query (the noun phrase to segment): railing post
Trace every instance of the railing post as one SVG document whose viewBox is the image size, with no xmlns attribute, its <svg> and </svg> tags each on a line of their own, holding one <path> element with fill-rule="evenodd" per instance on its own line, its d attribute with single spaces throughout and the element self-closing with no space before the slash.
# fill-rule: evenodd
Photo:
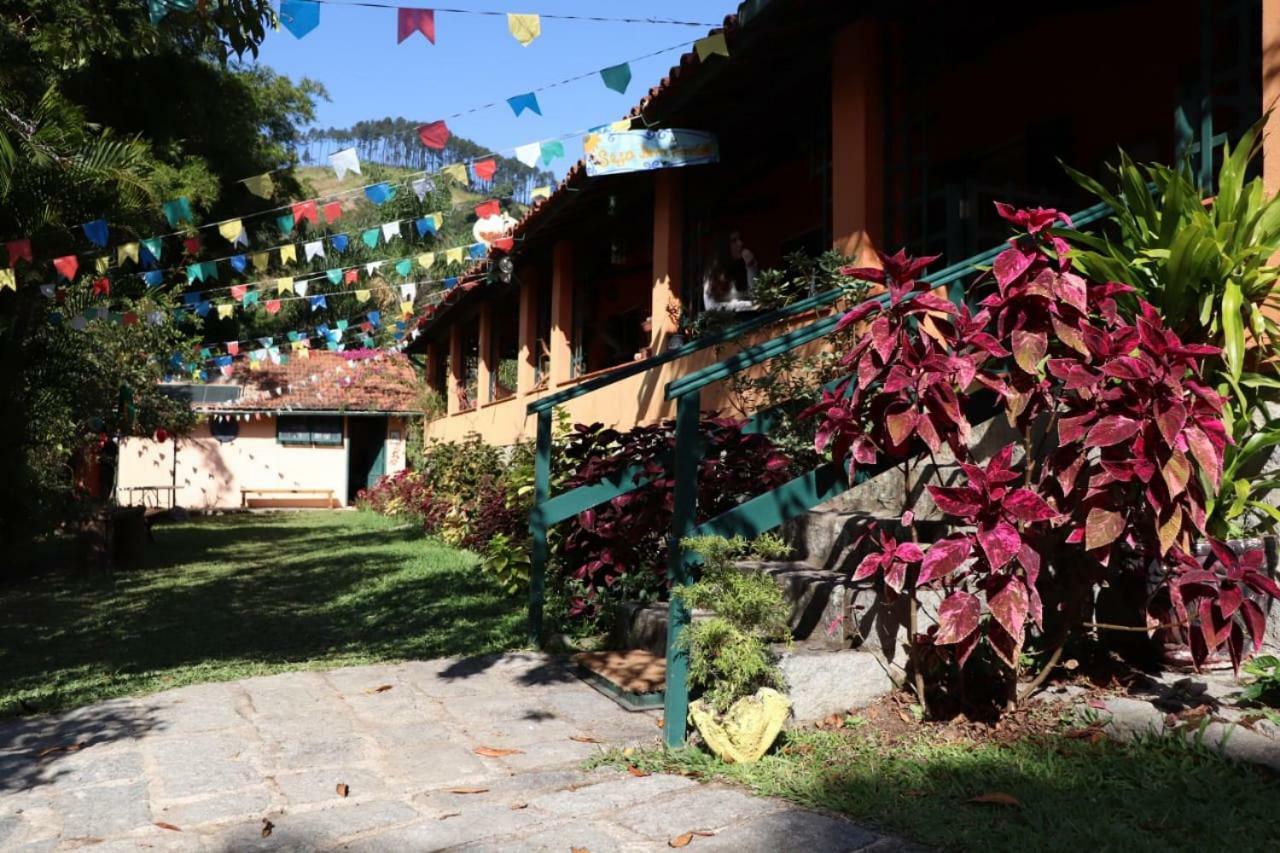
<svg viewBox="0 0 1280 853">
<path fill-rule="evenodd" d="M 548 560 L 547 525 L 544 513 L 544 507 L 549 498 L 551 455 L 552 421 L 553 410 L 549 409 L 538 413 L 535 454 L 534 504 L 530 514 L 531 554 L 528 627 L 531 644 L 538 648 L 542 640 L 546 569 Z"/>
<path fill-rule="evenodd" d="M 701 456 L 699 426 L 701 391 L 697 390 L 678 398 L 675 429 L 674 476 L 675 480 L 672 525 L 668 543 L 668 578 L 671 589 L 666 650 L 666 672 L 664 722 L 664 742 L 669 747 L 684 746 L 689 705 L 688 688 L 688 652 L 682 645 L 685 630 L 690 622 L 690 612 L 674 593 L 676 588 L 692 583 L 692 569 L 697 560 L 696 556 L 683 551 L 679 543 L 695 528 L 699 464 Z"/>
</svg>

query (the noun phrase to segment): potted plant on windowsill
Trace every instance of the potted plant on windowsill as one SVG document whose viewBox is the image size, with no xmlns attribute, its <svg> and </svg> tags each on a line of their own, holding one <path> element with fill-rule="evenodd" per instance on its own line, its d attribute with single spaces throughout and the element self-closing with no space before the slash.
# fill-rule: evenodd
<svg viewBox="0 0 1280 853">
<path fill-rule="evenodd" d="M 1194 558 L 1207 566 L 1236 560 L 1275 575 L 1277 551 L 1276 534 L 1280 513 L 1268 496 L 1280 487 L 1280 467 L 1273 455 L 1280 441 L 1280 376 L 1275 368 L 1280 351 L 1280 327 L 1263 310 L 1280 304 L 1280 269 L 1269 264 L 1280 250 L 1280 199 L 1268 196 L 1261 179 L 1245 180 L 1248 169 L 1260 152 L 1260 123 L 1244 135 L 1233 150 L 1225 145 L 1213 197 L 1196 186 L 1188 159 L 1175 168 L 1154 164 L 1137 165 L 1124 154 L 1112 171 L 1117 190 L 1112 194 L 1097 181 L 1069 169 L 1072 177 L 1083 187 L 1111 206 L 1116 233 L 1110 238 L 1072 232 L 1058 232 L 1086 249 L 1073 256 L 1077 266 L 1094 278 L 1125 281 L 1154 306 L 1184 341 L 1218 347 L 1222 355 L 1206 358 L 1205 375 L 1224 399 L 1223 419 L 1230 439 L 1225 445 L 1220 473 L 1211 468 L 1202 473 L 1206 496 L 1206 533 L 1221 543 L 1217 554 L 1207 538 L 1194 545 Z M 1179 629 L 1165 629 L 1161 637 L 1166 663 L 1191 663 L 1189 640 Z"/>
</svg>

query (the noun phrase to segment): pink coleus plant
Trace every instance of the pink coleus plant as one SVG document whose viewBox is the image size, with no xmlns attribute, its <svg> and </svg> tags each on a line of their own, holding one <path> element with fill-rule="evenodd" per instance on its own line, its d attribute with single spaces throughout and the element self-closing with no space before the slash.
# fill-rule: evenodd
<svg viewBox="0 0 1280 853">
<path fill-rule="evenodd" d="M 998 204 L 998 213 L 1020 230 L 975 287 L 991 288 L 974 313 L 937 295 L 919 276 L 933 259 L 881 255 L 882 269 L 845 269 L 845 274 L 884 284 L 888 294 L 851 309 L 839 325 L 863 324 L 865 332 L 842 360 L 851 374 L 808 412 L 819 417 L 815 446 L 848 464 L 850 478 L 858 467 L 950 450 L 964 475 L 962 484 L 927 486 L 938 509 L 962 524 L 961 531 L 924 548 L 881 534 L 878 548 L 857 568 L 855 579 L 881 574 L 890 590 L 939 589 L 943 594 L 936 627 L 911 640 L 954 656 L 961 665 L 983 640 L 1014 670 L 1028 630 L 1043 630 L 1043 600 L 1071 610 L 1071 595 L 1128 571 L 1145 578 L 1153 560 L 1164 566 L 1163 594 L 1151 596 L 1149 624 L 1172 623 L 1189 630 L 1196 661 L 1223 647 L 1237 665 L 1249 646 L 1257 650 L 1263 637 L 1264 609 L 1245 595 L 1280 596 L 1280 590 L 1252 559 L 1240 560 L 1216 542 L 1217 564 L 1210 568 L 1192 558 L 1194 540 L 1206 537 L 1205 484 L 1218 485 L 1228 433 L 1221 419 L 1222 398 L 1201 379 L 1201 361 L 1217 349 L 1183 343 L 1126 283 L 1090 281 L 1071 270 L 1070 246 L 1049 229 L 1066 217 L 1051 209 L 1018 210 Z M 1021 440 L 1000 448 L 985 466 L 975 465 L 966 400 L 979 391 L 993 392 Z"/>
</svg>

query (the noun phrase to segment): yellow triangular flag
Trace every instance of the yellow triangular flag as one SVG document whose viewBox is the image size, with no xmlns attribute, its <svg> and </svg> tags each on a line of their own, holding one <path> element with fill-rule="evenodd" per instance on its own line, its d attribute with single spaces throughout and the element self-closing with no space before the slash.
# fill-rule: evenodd
<svg viewBox="0 0 1280 853">
<path fill-rule="evenodd" d="M 719 54 L 727 57 L 730 55 L 724 33 L 717 33 L 695 41 L 694 46 L 700 61 L 706 61 L 710 56 Z"/>
<path fill-rule="evenodd" d="M 217 305 L 217 311 L 219 318 L 226 319 L 233 316 L 234 308 L 234 303 L 225 303 Z"/>
<path fill-rule="evenodd" d="M 102 275 L 106 273 L 110 267 L 110 258 L 104 255 L 95 259 L 95 270 L 98 275 Z"/>
<path fill-rule="evenodd" d="M 279 251 L 281 264 L 282 263 L 296 262 L 297 258 L 296 249 L 295 245 L 290 244 L 285 246 L 280 247 Z"/>
<path fill-rule="evenodd" d="M 221 236 L 229 242 L 235 243 L 243 231 L 243 224 L 241 219 L 235 219 L 220 224 L 218 229 Z"/>
<path fill-rule="evenodd" d="M 548 198 L 551 193 L 551 188 L 547 186 L 533 188 L 530 194 L 531 202 L 544 198 Z"/>
<path fill-rule="evenodd" d="M 527 14 L 507 13 L 510 34 L 526 48 L 531 42 L 539 36 L 541 31 L 540 18 L 539 14 Z"/>
<path fill-rule="evenodd" d="M 437 233 L 442 226 L 443 222 L 443 214 L 438 212 L 429 214 L 426 218 L 431 220 Z"/>
<path fill-rule="evenodd" d="M 434 253 L 422 253 L 417 258 L 417 263 L 424 269 L 429 270 L 434 265 L 435 259 Z"/>
<path fill-rule="evenodd" d="M 632 123 L 632 118 L 625 118 L 613 122 L 609 125 L 609 129 L 614 132 L 627 131 L 631 129 Z"/>
<path fill-rule="evenodd" d="M 16 291 L 16 279 L 14 270 L 10 269 L 0 269 L 0 290 L 7 288 Z"/>
<path fill-rule="evenodd" d="M 370 291 L 366 289 L 359 289 L 355 291 L 356 298 L 361 302 L 367 301 L 370 297 Z"/>
<path fill-rule="evenodd" d="M 260 252 L 252 254 L 252 262 L 255 268 L 261 270 L 265 270 L 269 264 L 269 252 Z"/>
<path fill-rule="evenodd" d="M 305 348 L 306 342 L 301 340 L 293 341 L 291 345 L 294 352 L 299 351 Z"/>
<path fill-rule="evenodd" d="M 291 294 L 293 290 L 294 281 L 293 277 L 284 277 L 276 279 L 277 294 Z"/>
<path fill-rule="evenodd" d="M 445 254 L 446 263 L 462 262 L 464 253 L 464 248 L 460 247 L 448 249 Z"/>
<path fill-rule="evenodd" d="M 244 179 L 243 182 L 248 190 L 252 193 L 262 198 L 269 198 L 273 192 L 273 182 L 269 173 Z"/>
<path fill-rule="evenodd" d="M 461 164 L 452 164 L 441 169 L 441 174 L 461 184 L 467 184 L 467 170 L 465 165 Z"/>
<path fill-rule="evenodd" d="M 412 315 L 414 309 L 412 301 L 405 301 L 400 304 L 401 313 L 406 316 Z"/>
<path fill-rule="evenodd" d="M 132 260 L 135 264 L 139 262 L 139 243 L 133 242 L 120 245 L 117 250 L 117 264 L 123 264 L 126 258 Z"/>
<path fill-rule="evenodd" d="M 304 360 L 308 360 L 310 356 L 310 350 L 304 347 L 298 351 L 296 357 Z"/>
</svg>

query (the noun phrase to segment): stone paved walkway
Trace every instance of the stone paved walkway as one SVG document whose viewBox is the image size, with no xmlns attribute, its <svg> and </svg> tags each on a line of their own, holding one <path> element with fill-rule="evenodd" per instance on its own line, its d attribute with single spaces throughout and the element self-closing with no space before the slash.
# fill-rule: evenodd
<svg viewBox="0 0 1280 853">
<path fill-rule="evenodd" d="M 178 689 L 141 699 L 109 701 L 58 716 L 0 725 L 0 850 L 57 850 L 88 846 L 96 853 L 143 849 L 219 851 L 331 849 L 361 851 L 667 850 L 670 838 L 695 829 L 715 833 L 693 838 L 689 851 L 897 851 L 902 845 L 850 823 L 729 788 L 658 775 L 639 778 L 612 770 L 582 771 L 580 767 L 601 745 L 657 742 L 657 715 L 626 712 L 572 676 L 560 661 L 540 655 L 514 654 L 469 660 L 445 660 L 287 674 Z M 479 756 L 477 747 L 521 750 L 501 757 Z M 347 798 L 337 795 L 338 784 L 350 786 Z M 264 818 L 273 826 L 264 838 Z"/>
</svg>

